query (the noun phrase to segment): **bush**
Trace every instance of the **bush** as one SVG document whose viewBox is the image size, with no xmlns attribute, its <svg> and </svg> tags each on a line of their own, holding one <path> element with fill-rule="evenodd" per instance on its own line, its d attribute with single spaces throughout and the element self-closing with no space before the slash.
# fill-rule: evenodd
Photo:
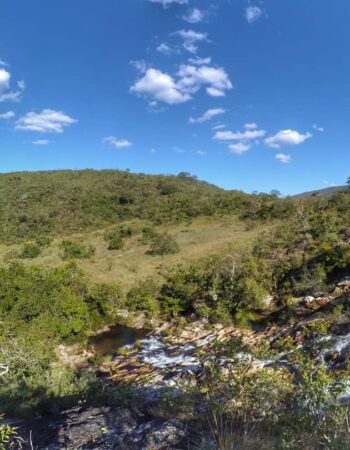
<svg viewBox="0 0 350 450">
<path fill-rule="evenodd" d="M 131 237 L 133 233 L 131 227 L 119 227 L 107 233 L 106 233 L 104 238 L 108 243 L 108 250 L 119 250 L 123 248 L 124 246 L 124 238 Z"/>
<path fill-rule="evenodd" d="M 52 238 L 48 237 L 50 236 L 43 235 L 39 235 L 41 236 L 36 237 L 35 242 L 38 247 L 49 247 L 52 242 Z"/>
<path fill-rule="evenodd" d="M 34 244 L 24 244 L 24 246 L 22 248 L 20 255 L 21 258 L 26 259 L 30 259 L 35 258 L 40 255 L 41 251 L 40 247 L 38 245 Z"/>
<path fill-rule="evenodd" d="M 127 297 L 127 306 L 131 309 L 135 311 L 140 311 L 145 312 L 147 316 L 152 317 L 156 316 L 159 312 L 159 304 L 156 298 L 157 288 L 152 281 L 145 281 L 147 282 L 140 283 L 137 287 L 133 288 L 128 292 Z"/>
<path fill-rule="evenodd" d="M 122 237 L 120 236 L 113 236 L 108 242 L 108 250 L 119 250 L 123 249 L 124 245 L 124 242 Z"/>
<path fill-rule="evenodd" d="M 68 259 L 73 258 L 82 259 L 89 258 L 94 255 L 95 249 L 92 245 L 87 246 L 74 241 L 65 240 L 60 243 L 60 249 L 62 253 L 62 259 Z"/>
<path fill-rule="evenodd" d="M 158 255 L 175 254 L 179 252 L 180 248 L 176 240 L 172 236 L 167 233 L 158 234 L 153 238 L 150 249 L 149 254 L 154 255 Z"/>
</svg>

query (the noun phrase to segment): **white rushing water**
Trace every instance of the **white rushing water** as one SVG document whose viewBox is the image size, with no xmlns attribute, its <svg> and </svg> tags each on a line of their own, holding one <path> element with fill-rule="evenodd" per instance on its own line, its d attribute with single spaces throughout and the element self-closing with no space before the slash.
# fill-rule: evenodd
<svg viewBox="0 0 350 450">
<path fill-rule="evenodd" d="M 181 346 L 174 347 L 163 342 L 159 336 L 151 336 L 140 341 L 142 346 L 142 347 L 139 353 L 139 357 L 142 362 L 153 365 L 154 367 L 162 369 L 173 367 L 179 365 L 195 365 L 199 363 L 199 359 L 192 354 L 195 349 L 192 345 L 188 344 Z"/>
</svg>

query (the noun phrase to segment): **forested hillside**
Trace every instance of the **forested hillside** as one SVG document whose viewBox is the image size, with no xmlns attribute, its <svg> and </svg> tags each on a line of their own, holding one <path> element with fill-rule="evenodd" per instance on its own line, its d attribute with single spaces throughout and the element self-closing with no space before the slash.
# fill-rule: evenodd
<svg viewBox="0 0 350 450">
<path fill-rule="evenodd" d="M 242 210 L 250 197 L 240 192 L 226 192 L 212 185 L 200 181 L 185 173 L 178 176 L 154 176 L 110 170 L 101 171 L 86 170 L 82 171 L 60 171 L 29 173 L 18 173 L 4 174 L 0 176 L 0 222 L 1 240 L 34 237 L 41 233 L 63 234 L 97 228 L 132 218 L 139 218 L 151 220 L 156 223 L 175 221 L 196 216 L 229 213 Z"/>
<path fill-rule="evenodd" d="M 34 238 L 41 234 L 57 235 L 96 229 L 134 218 L 144 219 L 157 224 L 177 222 L 201 216 L 207 216 L 240 214 L 264 220 L 268 218 L 284 215 L 290 209 L 287 202 L 280 204 L 275 196 L 266 194 L 250 195 L 237 191 L 226 191 L 215 186 L 199 180 L 186 172 L 175 176 L 135 174 L 116 170 L 97 171 L 93 170 L 77 171 L 21 172 L 0 175 L 0 238 L 3 242 L 21 239 Z"/>
</svg>

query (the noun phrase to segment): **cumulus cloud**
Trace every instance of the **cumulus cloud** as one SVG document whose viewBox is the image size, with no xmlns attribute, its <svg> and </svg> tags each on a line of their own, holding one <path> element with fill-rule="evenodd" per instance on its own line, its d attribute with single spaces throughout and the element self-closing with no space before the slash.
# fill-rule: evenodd
<svg viewBox="0 0 350 450">
<path fill-rule="evenodd" d="M 239 142 L 237 143 L 231 144 L 228 146 L 230 153 L 237 154 L 235 155 L 240 155 L 246 152 L 251 148 L 251 144 L 248 142 Z"/>
<path fill-rule="evenodd" d="M 246 8 L 245 11 L 244 17 L 245 17 L 248 23 L 253 23 L 260 19 L 263 14 L 263 12 L 259 7 L 255 6 L 250 6 Z"/>
<path fill-rule="evenodd" d="M 16 114 L 12 111 L 8 111 L 4 113 L 1 113 L 0 115 L 0 119 L 5 120 L 7 120 L 13 118 L 15 115 Z"/>
<path fill-rule="evenodd" d="M 0 66 L 6 67 L 10 65 L 5 61 L 1 59 L 0 60 Z"/>
<path fill-rule="evenodd" d="M 216 140 L 223 141 L 232 141 L 236 140 L 241 141 L 247 141 L 260 138 L 265 136 L 266 132 L 265 130 L 247 130 L 242 132 L 222 131 L 217 131 L 214 136 L 213 138 Z"/>
<path fill-rule="evenodd" d="M 102 142 L 111 146 L 118 149 L 127 148 L 133 145 L 132 144 L 132 143 L 126 139 L 119 139 L 114 136 L 107 136 L 109 137 L 105 137 Z"/>
<path fill-rule="evenodd" d="M 315 129 L 315 130 L 320 132 L 324 132 L 324 128 L 316 124 L 313 124 L 313 129 Z"/>
<path fill-rule="evenodd" d="M 206 91 L 211 96 L 218 97 L 225 96 L 226 91 L 232 89 L 232 84 L 225 70 L 221 67 L 203 66 L 197 67 L 190 65 L 181 65 L 178 74 L 179 79 L 178 84 L 182 92 L 194 93 L 198 91 L 202 85 L 206 85 Z"/>
<path fill-rule="evenodd" d="M 180 90 L 172 76 L 157 69 L 151 68 L 146 71 L 144 76 L 137 81 L 130 89 L 132 93 L 143 95 L 168 104 L 176 104 L 185 102 L 191 99 L 189 93 L 184 93 Z"/>
<path fill-rule="evenodd" d="M 194 58 L 189 58 L 188 60 L 190 64 L 199 65 L 209 65 L 211 62 L 211 57 L 202 58 L 196 57 Z"/>
<path fill-rule="evenodd" d="M 213 118 L 226 112 L 226 110 L 222 108 L 213 108 L 215 109 L 210 109 L 205 112 L 202 116 L 195 118 L 190 117 L 189 122 L 189 123 L 193 124 L 198 123 L 203 123 L 209 121 Z"/>
<path fill-rule="evenodd" d="M 15 102 L 21 101 L 20 100 L 23 92 L 25 88 L 25 84 L 24 81 L 18 81 L 18 89 L 14 91 L 10 89 L 11 73 L 4 68 L 0 68 L 0 102 L 10 101 Z"/>
<path fill-rule="evenodd" d="M 298 131 L 287 129 L 285 130 L 281 130 L 274 135 L 269 137 L 265 139 L 265 145 L 272 148 L 279 148 L 285 146 L 294 145 L 298 145 L 302 143 L 306 140 L 312 137 L 312 134 L 308 132 L 304 134 L 298 132 Z"/>
<path fill-rule="evenodd" d="M 276 154 L 275 158 L 278 160 L 282 163 L 289 163 L 291 160 L 291 156 L 289 154 L 279 153 L 277 154 Z"/>
<path fill-rule="evenodd" d="M 161 4 L 164 8 L 165 8 L 174 4 L 178 4 L 182 5 L 184 4 L 188 4 L 188 0 L 149 0 L 150 2 L 155 3 Z"/>
<path fill-rule="evenodd" d="M 57 111 L 49 109 L 45 109 L 39 113 L 34 112 L 30 112 L 25 115 L 19 119 L 16 123 L 16 129 L 28 131 L 33 131 L 43 133 L 62 133 L 65 128 L 77 122 L 76 120 L 67 115 L 61 111 Z"/>
<path fill-rule="evenodd" d="M 183 16 L 183 19 L 189 23 L 193 23 L 191 24 L 202 22 L 205 17 L 205 13 L 197 8 L 194 8 L 187 11 L 186 15 Z"/>
<path fill-rule="evenodd" d="M 32 142 L 34 145 L 45 146 L 49 145 L 51 142 L 50 140 L 46 139 L 39 139 L 37 140 L 36 140 Z"/>
<path fill-rule="evenodd" d="M 182 65 L 174 77 L 157 69 L 152 68 L 148 69 L 142 77 L 134 83 L 130 89 L 131 93 L 147 97 L 154 101 L 160 101 L 172 105 L 186 102 L 192 99 L 193 95 L 204 85 L 209 96 L 224 96 L 227 90 L 232 89 L 232 85 L 227 74 L 224 69 L 219 67 L 203 66 L 198 67 L 190 65 Z"/>
<path fill-rule="evenodd" d="M 198 48 L 198 44 L 202 42 L 208 42 L 208 37 L 207 33 L 198 32 L 193 30 L 179 30 L 172 34 L 179 36 L 183 39 L 183 47 L 189 52 L 193 54 L 197 52 Z"/>
</svg>

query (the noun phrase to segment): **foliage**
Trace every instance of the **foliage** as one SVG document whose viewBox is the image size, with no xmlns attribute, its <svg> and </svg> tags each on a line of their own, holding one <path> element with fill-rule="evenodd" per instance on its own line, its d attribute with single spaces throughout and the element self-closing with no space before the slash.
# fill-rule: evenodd
<svg viewBox="0 0 350 450">
<path fill-rule="evenodd" d="M 6 450 L 6 446 L 10 443 L 11 438 L 16 437 L 17 433 L 15 428 L 5 423 L 1 423 L 4 419 L 4 415 L 0 414 L 0 450 Z"/>
<path fill-rule="evenodd" d="M 75 241 L 67 240 L 61 241 L 60 247 L 62 259 L 70 259 L 74 258 L 81 259 L 89 258 L 94 255 L 95 251 L 94 247 L 90 245 L 87 246 L 82 244 Z"/>
<path fill-rule="evenodd" d="M 171 176 L 136 174 L 114 170 L 96 171 L 92 170 L 36 172 L 32 173 L 22 172 L 0 175 L 0 237 L 5 242 L 33 239 L 40 235 L 68 235 L 72 233 L 101 228 L 134 218 L 151 221 L 157 224 L 181 221 L 200 216 L 213 216 L 217 214 L 228 214 L 239 213 L 249 202 L 250 196 L 237 191 L 225 191 L 191 176 Z"/>
<path fill-rule="evenodd" d="M 159 304 L 157 300 L 157 286 L 150 280 L 146 280 L 148 281 L 143 282 L 128 291 L 127 296 L 127 305 L 130 310 L 135 311 L 139 311 L 144 312 L 147 316 L 151 318 L 156 316 L 159 312 Z"/>
<path fill-rule="evenodd" d="M 159 255 L 174 254 L 179 252 L 179 246 L 175 238 L 167 233 L 157 233 L 153 238 L 151 242 L 150 251 L 149 249 L 149 254 L 154 255 Z"/>
<path fill-rule="evenodd" d="M 24 259 L 30 259 L 35 258 L 40 255 L 41 251 L 40 247 L 38 245 L 29 243 L 30 244 L 24 244 L 22 248 L 21 252 L 19 256 Z"/>
</svg>

